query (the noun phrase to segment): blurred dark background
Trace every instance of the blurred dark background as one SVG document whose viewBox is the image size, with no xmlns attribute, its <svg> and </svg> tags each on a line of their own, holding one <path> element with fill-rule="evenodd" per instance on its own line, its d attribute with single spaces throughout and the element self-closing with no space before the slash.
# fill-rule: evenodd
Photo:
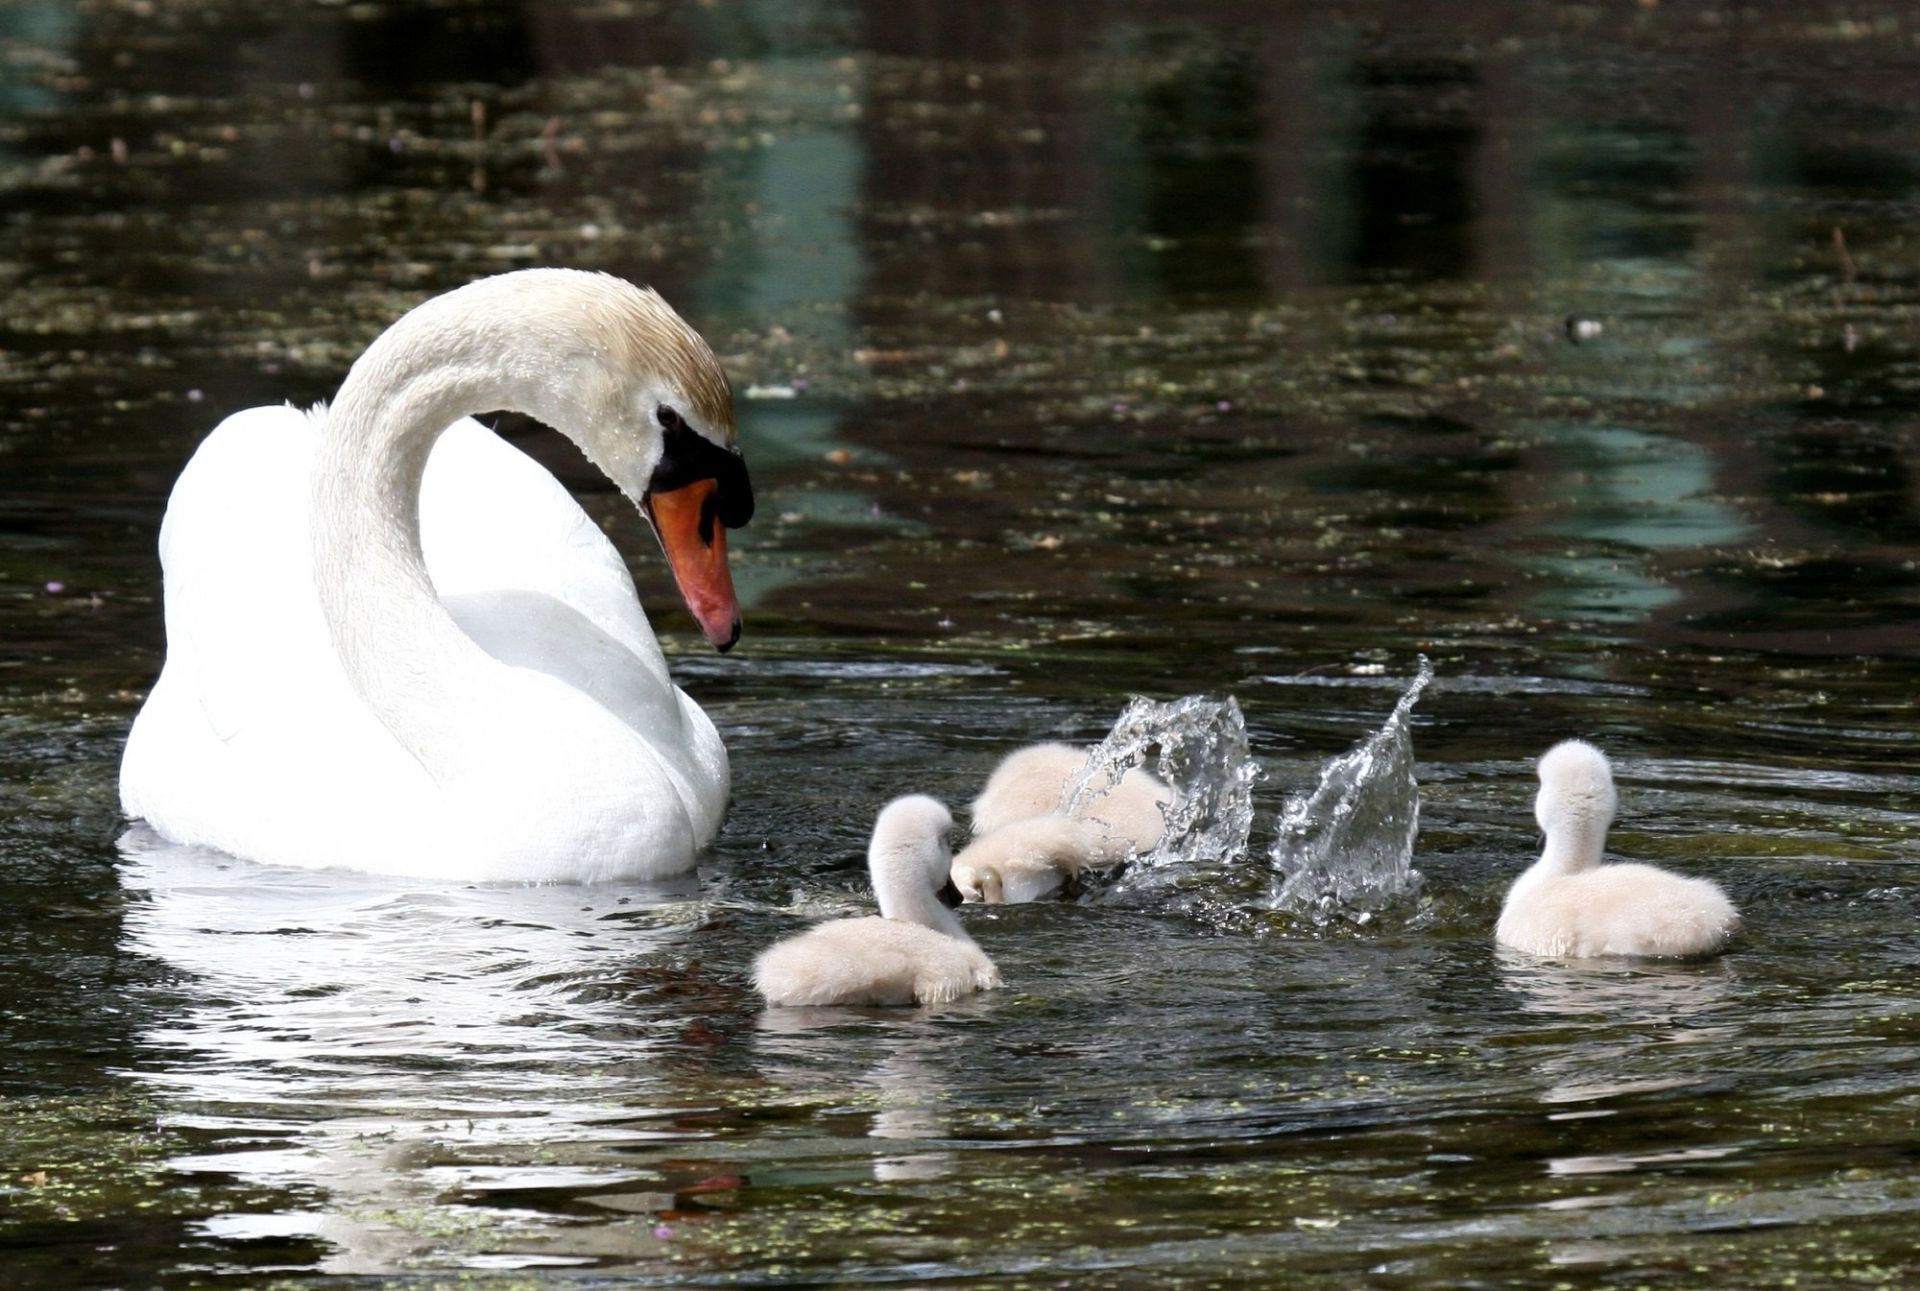
<svg viewBox="0 0 1920 1291">
<path fill-rule="evenodd" d="M 1920 151 L 1920 29 L 1895 5 L 1395 4 L 685 3 L 248 5 L 18 3 L 0 13 L 0 271 L 6 282 L 0 463 L 0 629 L 38 685 L 101 667 L 109 689 L 150 676 L 160 641 L 151 540 L 170 480 L 201 433 L 239 406 L 326 397 L 369 336 L 421 297 L 485 273 L 540 263 L 601 268 L 658 286 L 716 343 L 734 376 L 745 444 L 766 504 L 735 558 L 755 637 L 869 638 L 967 650 L 1108 637 L 1175 620 L 1203 671 L 1248 637 L 1306 624 L 1342 650 L 1396 638 L 1531 646 L 1528 636 L 1826 657 L 1915 653 L 1914 206 Z M 597 505 L 672 635 L 687 628 L 637 518 L 604 493 Z M 566 447 L 511 419 L 501 424 L 583 491 L 604 487 Z"/>
</svg>

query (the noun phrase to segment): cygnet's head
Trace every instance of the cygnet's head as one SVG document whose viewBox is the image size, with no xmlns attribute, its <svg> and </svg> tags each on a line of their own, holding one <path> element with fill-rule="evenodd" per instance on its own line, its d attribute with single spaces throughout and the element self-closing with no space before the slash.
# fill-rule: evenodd
<svg viewBox="0 0 1920 1291">
<path fill-rule="evenodd" d="M 871 879 L 882 915 L 891 918 L 911 918 L 914 904 L 932 895 L 951 908 L 959 905 L 962 898 L 949 877 L 952 859 L 948 836 L 954 824 L 947 806 L 926 795 L 909 795 L 889 802 L 877 816 L 868 854 Z"/>
<path fill-rule="evenodd" d="M 957 862 L 950 871 L 950 880 L 964 902 L 991 904 L 1004 903 L 1004 880 L 998 869 L 990 865 L 972 865 Z"/>
<path fill-rule="evenodd" d="M 1540 758 L 1538 765 L 1540 784 L 1535 807 L 1536 820 L 1551 842 L 1555 840 L 1591 840 L 1591 847 L 1574 843 L 1581 853 L 1591 852 L 1590 863 L 1596 863 L 1616 810 L 1616 795 L 1609 761 L 1597 748 L 1583 741 L 1569 740 L 1556 745 Z"/>
</svg>

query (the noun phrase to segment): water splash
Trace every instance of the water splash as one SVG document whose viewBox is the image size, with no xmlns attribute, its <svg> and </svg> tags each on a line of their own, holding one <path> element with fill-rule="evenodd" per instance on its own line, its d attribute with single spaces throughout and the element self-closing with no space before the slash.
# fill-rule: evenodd
<svg viewBox="0 0 1920 1291">
<path fill-rule="evenodd" d="M 1062 807 L 1070 812 L 1108 790 L 1127 769 L 1155 754 L 1153 769 L 1176 793 L 1165 809 L 1166 828 L 1159 843 L 1147 854 L 1134 857 L 1111 892 L 1122 896 L 1206 886 L 1245 859 L 1253 813 L 1252 788 L 1261 771 L 1250 752 L 1244 718 L 1235 699 L 1191 695 L 1163 703 L 1135 697 L 1121 713 L 1110 733 L 1090 753 L 1085 770 L 1066 787 Z"/>
<path fill-rule="evenodd" d="M 1310 793 L 1290 797 L 1277 820 L 1277 835 L 1268 856 L 1276 872 L 1270 903 L 1274 909 L 1301 916 L 1322 927 L 1338 918 L 1363 925 L 1388 902 L 1416 891 L 1422 876 L 1410 866 L 1420 810 L 1410 729 L 1410 711 L 1434 676 L 1430 662 L 1422 655 L 1417 675 L 1379 730 L 1321 768 L 1319 782 Z"/>
</svg>

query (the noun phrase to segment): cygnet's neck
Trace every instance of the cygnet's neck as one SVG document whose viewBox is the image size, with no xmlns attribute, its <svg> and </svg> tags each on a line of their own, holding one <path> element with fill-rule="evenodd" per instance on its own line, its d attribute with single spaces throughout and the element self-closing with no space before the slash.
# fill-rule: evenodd
<svg viewBox="0 0 1920 1291">
<path fill-rule="evenodd" d="M 869 853 L 870 872 L 880 912 L 884 917 L 918 924 L 964 940 L 971 940 L 951 910 L 941 903 L 935 890 L 928 885 L 925 877 L 933 867 L 923 851 L 932 844 L 923 844 L 919 847 L 887 849 L 877 846 Z"/>
<path fill-rule="evenodd" d="M 1577 874 L 1601 865 L 1611 816 L 1583 803 L 1562 806 L 1552 817 L 1546 832 L 1546 840 L 1541 857 L 1534 868 L 1544 873 Z"/>
</svg>

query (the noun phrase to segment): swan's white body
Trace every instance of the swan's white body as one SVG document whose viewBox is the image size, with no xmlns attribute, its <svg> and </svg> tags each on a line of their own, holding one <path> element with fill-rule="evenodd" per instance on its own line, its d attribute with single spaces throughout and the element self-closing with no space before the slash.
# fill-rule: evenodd
<svg viewBox="0 0 1920 1291">
<path fill-rule="evenodd" d="M 967 901 L 992 904 L 1032 902 L 1053 894 L 1089 865 L 1104 860 L 1110 853 L 1103 836 L 1092 823 L 1060 815 L 1044 815 L 1013 822 L 975 840 L 954 857 L 950 873 L 954 883 Z"/>
<path fill-rule="evenodd" d="M 1600 864 L 1606 836 L 1617 804 L 1610 766 L 1601 752 L 1582 741 L 1565 741 L 1540 759 L 1536 817 L 1547 838 L 1542 857 L 1511 886 L 1496 928 L 1496 941 L 1522 951 L 1553 958 L 1588 958 L 1606 956 L 1695 958 L 1720 951 L 1739 926 L 1738 912 L 1717 884 L 1634 863 Z"/>
<path fill-rule="evenodd" d="M 899 1006 L 940 1003 L 1001 985 L 998 971 L 936 894 L 947 881 L 951 857 L 945 837 L 953 822 L 946 808 L 931 798 L 916 795 L 895 800 L 879 813 L 869 851 L 869 868 L 881 916 L 829 921 L 776 944 L 756 958 L 753 983 L 772 1006 Z"/>
<path fill-rule="evenodd" d="M 1060 813 L 1066 788 L 1086 767 L 1089 751 L 1060 743 L 1043 743 L 1016 750 L 997 765 L 980 795 L 972 803 L 972 827 L 975 838 L 987 837 L 1015 822 Z M 1130 852 L 1147 852 L 1159 842 L 1165 827 L 1163 808 L 1173 800 L 1172 790 L 1145 770 L 1134 766 L 1124 773 L 1119 780 L 1072 812 L 1072 817 L 1089 825 L 1098 837 L 1098 850 L 1088 861 L 1108 865 L 1125 859 Z"/>
<path fill-rule="evenodd" d="M 728 759 L 711 721 L 672 682 L 622 559 L 552 475 L 461 413 L 492 407 L 521 408 L 568 431 L 630 496 L 641 497 L 662 452 L 627 405 L 669 400 L 711 407 L 712 392 L 657 373 L 675 362 L 608 336 L 603 312 L 635 309 L 679 321 L 657 297 L 600 275 L 534 270 L 483 281 L 429 302 L 393 326 L 355 366 L 332 409 L 257 408 L 228 417 L 201 446 L 175 486 L 160 536 L 169 655 L 129 737 L 121 774 L 122 805 L 173 842 L 202 844 L 267 863 L 474 880 L 584 881 L 682 872 L 718 829 L 728 793 Z M 666 347 L 706 347 L 672 334 Z"/>
</svg>

